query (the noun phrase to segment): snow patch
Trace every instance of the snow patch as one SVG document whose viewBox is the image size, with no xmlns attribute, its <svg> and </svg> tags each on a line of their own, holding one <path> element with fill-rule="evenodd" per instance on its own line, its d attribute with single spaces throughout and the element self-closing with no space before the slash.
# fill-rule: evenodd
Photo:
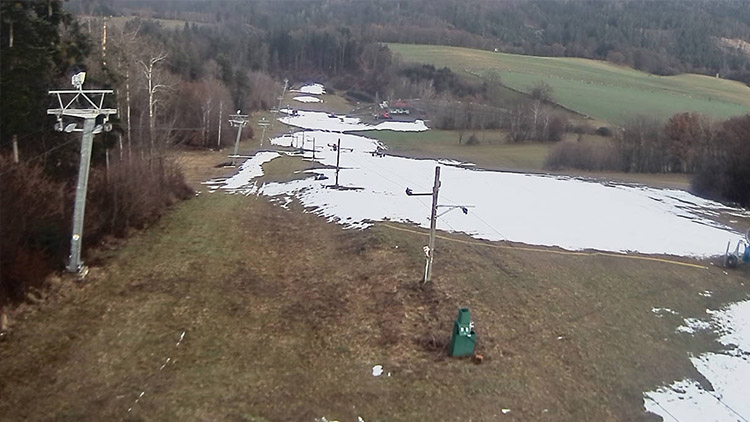
<svg viewBox="0 0 750 422">
<path fill-rule="evenodd" d="M 308 94 L 317 95 L 321 95 L 325 94 L 325 90 L 324 85 L 317 83 L 310 84 L 303 86 L 297 90 L 290 90 L 290 92 L 298 92 Z"/>
<path fill-rule="evenodd" d="M 593 249 L 623 253 L 634 252 L 700 257 L 721 255 L 727 241 L 737 242 L 742 236 L 712 219 L 711 213 L 727 209 L 723 205 L 676 190 L 599 183 L 570 177 L 508 173 L 445 165 L 442 169 L 440 203 L 473 205 L 468 214 L 449 212 L 438 219 L 438 230 L 466 233 L 476 238 L 494 241 L 504 240 L 535 245 L 556 246 L 570 250 Z M 435 167 L 440 162 L 433 160 L 422 160 L 375 154 L 385 148 L 378 141 L 350 134 L 319 131 L 305 131 L 272 139 L 271 144 L 302 149 L 304 158 L 312 159 L 313 139 L 316 147 L 315 160 L 323 167 L 305 171 L 312 177 L 284 183 L 269 183 L 257 188 L 250 181 L 260 173 L 258 164 L 272 159 L 274 153 L 262 153 L 248 161 L 237 175 L 227 181 L 225 190 L 249 189 L 266 196 L 296 199 L 311 212 L 351 228 L 366 228 L 376 221 L 399 221 L 429 227 L 429 199 L 407 196 L 404 192 L 407 187 L 419 192 L 431 192 Z M 362 188 L 358 190 L 339 190 L 329 188 L 335 178 L 336 151 L 333 147 L 340 139 L 342 148 L 339 179 L 342 186 Z"/>
<path fill-rule="evenodd" d="M 667 313 L 675 315 L 679 315 L 679 313 L 675 311 L 668 308 L 658 308 L 654 307 L 651 311 L 661 317 L 663 316 L 663 314 Z"/>
<path fill-rule="evenodd" d="M 238 173 L 234 176 L 226 180 L 221 188 L 227 190 L 234 190 L 243 187 L 247 187 L 252 180 L 252 179 L 263 176 L 262 165 L 280 156 L 279 153 L 271 151 L 261 151 L 243 163 Z"/>
<path fill-rule="evenodd" d="M 299 96 L 297 97 L 293 97 L 293 100 L 303 103 L 321 103 L 322 101 L 321 99 L 316 97 L 310 96 Z"/>
<path fill-rule="evenodd" d="M 293 111 L 288 109 L 284 109 L 280 111 L 288 115 L 279 119 L 280 122 L 292 126 L 308 130 L 321 130 L 344 133 L 345 132 L 377 130 L 390 130 L 404 132 L 421 132 L 429 129 L 423 120 L 417 120 L 413 122 L 389 121 L 381 123 L 377 125 L 369 125 L 362 122 L 360 118 L 337 115 L 331 113 L 312 111 Z"/>
<path fill-rule="evenodd" d="M 684 321 L 684 325 L 677 327 L 676 331 L 681 333 L 694 334 L 698 331 L 706 330 L 711 327 L 710 323 L 705 321 L 694 318 L 686 318 Z"/>
<path fill-rule="evenodd" d="M 717 327 L 717 331 L 721 336 L 718 341 L 726 346 L 726 350 L 714 353 L 707 353 L 690 359 L 695 368 L 705 377 L 712 387 L 712 391 L 704 389 L 699 382 L 691 379 L 684 379 L 644 394 L 644 405 L 647 411 L 657 414 L 669 421 L 676 419 L 682 422 L 727 421 L 746 420 L 739 415 L 750 415 L 750 400 L 747 400 L 747 381 L 750 377 L 750 307 L 750 301 L 742 301 L 719 311 L 709 312 L 712 316 L 711 323 L 705 323 Z"/>
<path fill-rule="evenodd" d="M 423 120 L 416 120 L 413 122 L 391 121 L 384 122 L 370 128 L 373 130 L 389 130 L 403 132 L 417 132 L 426 131 L 429 129 L 426 125 Z"/>
</svg>

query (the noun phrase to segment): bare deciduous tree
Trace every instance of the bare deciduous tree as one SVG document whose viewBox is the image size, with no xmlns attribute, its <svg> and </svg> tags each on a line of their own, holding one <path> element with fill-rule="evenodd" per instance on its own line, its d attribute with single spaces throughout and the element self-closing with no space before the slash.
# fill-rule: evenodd
<svg viewBox="0 0 750 422">
<path fill-rule="evenodd" d="M 157 66 L 168 58 L 167 53 L 162 50 L 158 50 L 154 52 L 146 52 L 145 56 L 137 60 L 147 84 L 148 102 L 149 128 L 149 138 L 152 152 L 154 148 L 155 132 L 155 122 L 156 118 L 155 111 L 157 105 L 161 100 L 157 94 L 170 88 L 170 85 L 163 83 L 163 71 Z"/>
</svg>

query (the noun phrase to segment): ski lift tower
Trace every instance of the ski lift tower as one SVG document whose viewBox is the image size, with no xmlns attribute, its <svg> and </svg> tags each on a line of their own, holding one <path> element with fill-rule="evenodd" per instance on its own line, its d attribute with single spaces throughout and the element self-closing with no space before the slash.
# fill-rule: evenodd
<svg viewBox="0 0 750 422">
<path fill-rule="evenodd" d="M 46 114 L 55 116 L 57 120 L 54 127 L 56 131 L 69 133 L 76 132 L 82 132 L 82 139 L 73 218 L 73 227 L 71 239 L 71 251 L 68 264 L 66 268 L 69 272 L 76 273 L 81 277 L 85 277 L 87 270 L 81 260 L 81 250 L 86 198 L 93 139 L 94 134 L 111 131 L 112 126 L 109 122 L 109 116 L 117 113 L 117 109 L 104 108 L 104 99 L 107 94 L 111 94 L 113 90 L 83 90 L 82 87 L 85 80 L 86 72 L 80 72 L 72 77 L 72 84 L 75 90 L 57 90 L 49 91 L 49 95 L 55 95 L 60 108 L 48 109 Z M 76 122 L 65 124 L 63 118 L 83 119 L 83 128 L 78 128 Z"/>
<path fill-rule="evenodd" d="M 279 101 L 277 109 L 277 111 L 280 115 L 281 111 L 281 106 L 285 95 L 288 88 L 288 83 L 289 83 L 288 79 L 284 79 L 284 86 L 281 95 L 277 98 Z"/>
<path fill-rule="evenodd" d="M 241 133 L 243 128 L 248 125 L 249 120 L 249 116 L 246 114 L 241 114 L 241 110 L 237 110 L 236 114 L 230 115 L 229 122 L 231 126 L 238 128 L 231 165 L 235 166 L 238 154 L 238 150 Z"/>
<path fill-rule="evenodd" d="M 259 122 L 258 120 L 258 126 L 259 126 L 263 128 L 262 134 L 260 142 L 260 146 L 262 147 L 265 136 L 266 130 L 267 128 L 270 124 L 266 119 L 264 116 Z"/>
</svg>

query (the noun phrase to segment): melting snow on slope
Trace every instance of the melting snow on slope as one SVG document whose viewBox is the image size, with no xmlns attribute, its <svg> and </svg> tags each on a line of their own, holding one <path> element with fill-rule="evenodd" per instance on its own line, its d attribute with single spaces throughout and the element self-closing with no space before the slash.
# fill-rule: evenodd
<svg viewBox="0 0 750 422">
<path fill-rule="evenodd" d="M 682 191 L 599 183 L 566 177 L 495 172 L 443 165 L 441 177 L 440 203 L 474 205 L 467 215 L 455 210 L 443 216 L 436 223 L 441 230 L 467 233 L 477 238 L 492 240 L 505 240 L 577 250 L 589 248 L 608 251 L 693 256 L 709 256 L 722 254 L 727 241 L 737 242 L 741 236 L 711 219 L 711 215 L 727 209 L 720 204 L 699 198 Z M 268 196 L 293 197 L 317 214 L 355 228 L 367 227 L 373 221 L 390 221 L 412 222 L 428 228 L 430 200 L 425 197 L 409 197 L 404 192 L 407 186 L 417 192 L 430 192 L 437 161 L 374 155 L 382 146 L 376 141 L 359 136 L 318 131 L 311 131 L 273 139 L 272 144 L 307 149 L 306 156 L 310 157 L 314 138 L 316 147 L 316 161 L 329 167 L 309 171 L 325 176 L 327 180 L 304 179 L 283 183 L 269 183 L 257 188 L 248 183 L 246 188 Z M 342 143 L 340 184 L 361 189 L 344 191 L 329 188 L 335 176 L 336 153 L 331 147 L 340 138 Z M 252 179 L 241 175 L 252 171 L 253 165 L 246 165 L 236 177 L 227 182 L 230 189 L 245 189 L 235 181 Z"/>
<path fill-rule="evenodd" d="M 388 121 L 378 124 L 371 128 L 374 130 L 387 130 L 409 132 L 417 132 L 426 131 L 429 129 L 426 125 L 423 120 L 417 120 L 413 122 Z"/>
<path fill-rule="evenodd" d="M 728 348 L 724 351 L 690 358 L 692 363 L 711 385 L 713 391 L 707 391 L 695 380 L 686 379 L 644 394 L 644 405 L 647 411 L 660 415 L 666 421 L 693 422 L 726 421 L 744 421 L 750 414 L 750 401 L 747 395 L 747 382 L 750 378 L 750 300 L 734 304 L 723 310 L 714 312 L 711 325 L 718 327 L 718 332 L 723 335 L 718 340 Z"/>
<path fill-rule="evenodd" d="M 227 190 L 234 190 L 244 186 L 248 186 L 252 179 L 262 176 L 263 172 L 261 166 L 265 163 L 270 161 L 280 156 L 280 153 L 269 151 L 261 151 L 243 163 L 238 174 L 226 180 L 221 188 Z"/>
<path fill-rule="evenodd" d="M 297 90 L 289 90 L 292 92 L 298 92 L 308 94 L 317 95 L 321 95 L 325 94 L 325 90 L 324 85 L 317 83 L 306 85 Z"/>
<path fill-rule="evenodd" d="M 683 325 L 677 327 L 676 331 L 679 332 L 689 334 L 694 334 L 699 331 L 707 330 L 712 327 L 710 323 L 699 319 L 693 318 L 686 318 Z"/>
<path fill-rule="evenodd" d="M 355 117 L 339 116 L 324 112 L 306 111 L 298 111 L 293 115 L 291 110 L 285 109 L 280 111 L 289 114 L 278 120 L 288 125 L 310 130 L 322 130 L 336 132 L 346 132 L 376 130 L 388 130 L 408 132 L 419 132 L 428 130 L 428 128 L 422 119 L 411 122 L 388 121 L 375 125 L 370 125 L 363 123 L 360 119 Z"/>
<path fill-rule="evenodd" d="M 322 101 L 321 99 L 316 97 L 310 96 L 296 96 L 298 97 L 293 97 L 293 100 L 303 103 L 321 103 Z"/>
</svg>

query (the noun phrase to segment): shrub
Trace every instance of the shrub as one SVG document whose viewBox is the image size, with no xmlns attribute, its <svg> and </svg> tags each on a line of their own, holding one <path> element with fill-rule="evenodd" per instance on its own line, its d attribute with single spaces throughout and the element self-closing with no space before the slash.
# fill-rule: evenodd
<svg viewBox="0 0 750 422">
<path fill-rule="evenodd" d="M 602 126 L 603 127 L 599 127 L 596 131 L 596 134 L 603 137 L 611 137 L 612 135 L 612 131 L 610 128 Z"/>
<path fill-rule="evenodd" d="M 177 200 L 190 198 L 192 191 L 186 184 L 184 178 L 174 158 L 166 155 L 154 155 L 156 156 L 121 161 L 114 163 L 110 168 L 108 181 L 105 169 L 98 168 L 91 174 L 88 203 L 96 210 L 95 214 L 87 212 L 86 220 L 86 237 L 90 241 L 107 234 L 124 236 L 129 228 L 142 228 L 160 217 L 168 206 L 174 204 Z"/>
<path fill-rule="evenodd" d="M 564 141 L 557 144 L 551 149 L 545 161 L 545 168 L 551 170 L 559 170 L 569 168 L 590 171 L 619 170 L 620 166 L 620 159 L 617 151 L 613 144 L 609 142 Z"/>
<path fill-rule="evenodd" d="M 569 131 L 573 133 L 580 134 L 592 134 L 596 133 L 594 129 L 594 128 L 587 124 L 574 124 L 569 127 Z"/>
<path fill-rule="evenodd" d="M 42 167 L 34 164 L 24 163 L 15 164 L 8 156 L 0 156 L 0 173 L 3 179 L 0 188 L 0 304 L 9 300 L 21 300 L 29 288 L 40 286 L 45 276 L 61 262 L 63 248 L 68 236 L 70 211 L 63 184 L 54 181 L 44 174 Z"/>
<path fill-rule="evenodd" d="M 467 140 L 465 144 L 468 145 L 473 146 L 481 144 L 476 134 L 472 133 L 472 134 Z"/>
<path fill-rule="evenodd" d="M 548 128 L 547 127 L 546 141 L 555 142 L 562 140 L 563 135 L 564 135 L 568 125 L 567 119 L 562 116 L 553 116 L 550 120 Z"/>
<path fill-rule="evenodd" d="M 68 253 L 75 190 L 73 186 L 74 179 L 68 184 L 57 182 L 45 174 L 42 167 L 23 163 L 15 164 L 6 156 L 0 156 L 0 173 L 4 176 L 0 187 L 0 277 L 0 303 L 22 300 L 30 288 L 40 288 L 46 276 L 64 263 Z M 106 235 L 124 236 L 131 227 L 141 228 L 159 218 L 167 207 L 179 200 L 193 196 L 175 160 L 167 155 L 142 156 L 136 153 L 129 159 L 114 161 L 109 170 L 99 167 L 91 168 L 87 196 L 84 235 L 84 247 L 92 245 Z"/>
<path fill-rule="evenodd" d="M 350 97 L 356 101 L 369 103 L 373 103 L 375 99 L 371 96 L 365 93 L 357 91 L 347 91 L 346 95 Z"/>
</svg>

